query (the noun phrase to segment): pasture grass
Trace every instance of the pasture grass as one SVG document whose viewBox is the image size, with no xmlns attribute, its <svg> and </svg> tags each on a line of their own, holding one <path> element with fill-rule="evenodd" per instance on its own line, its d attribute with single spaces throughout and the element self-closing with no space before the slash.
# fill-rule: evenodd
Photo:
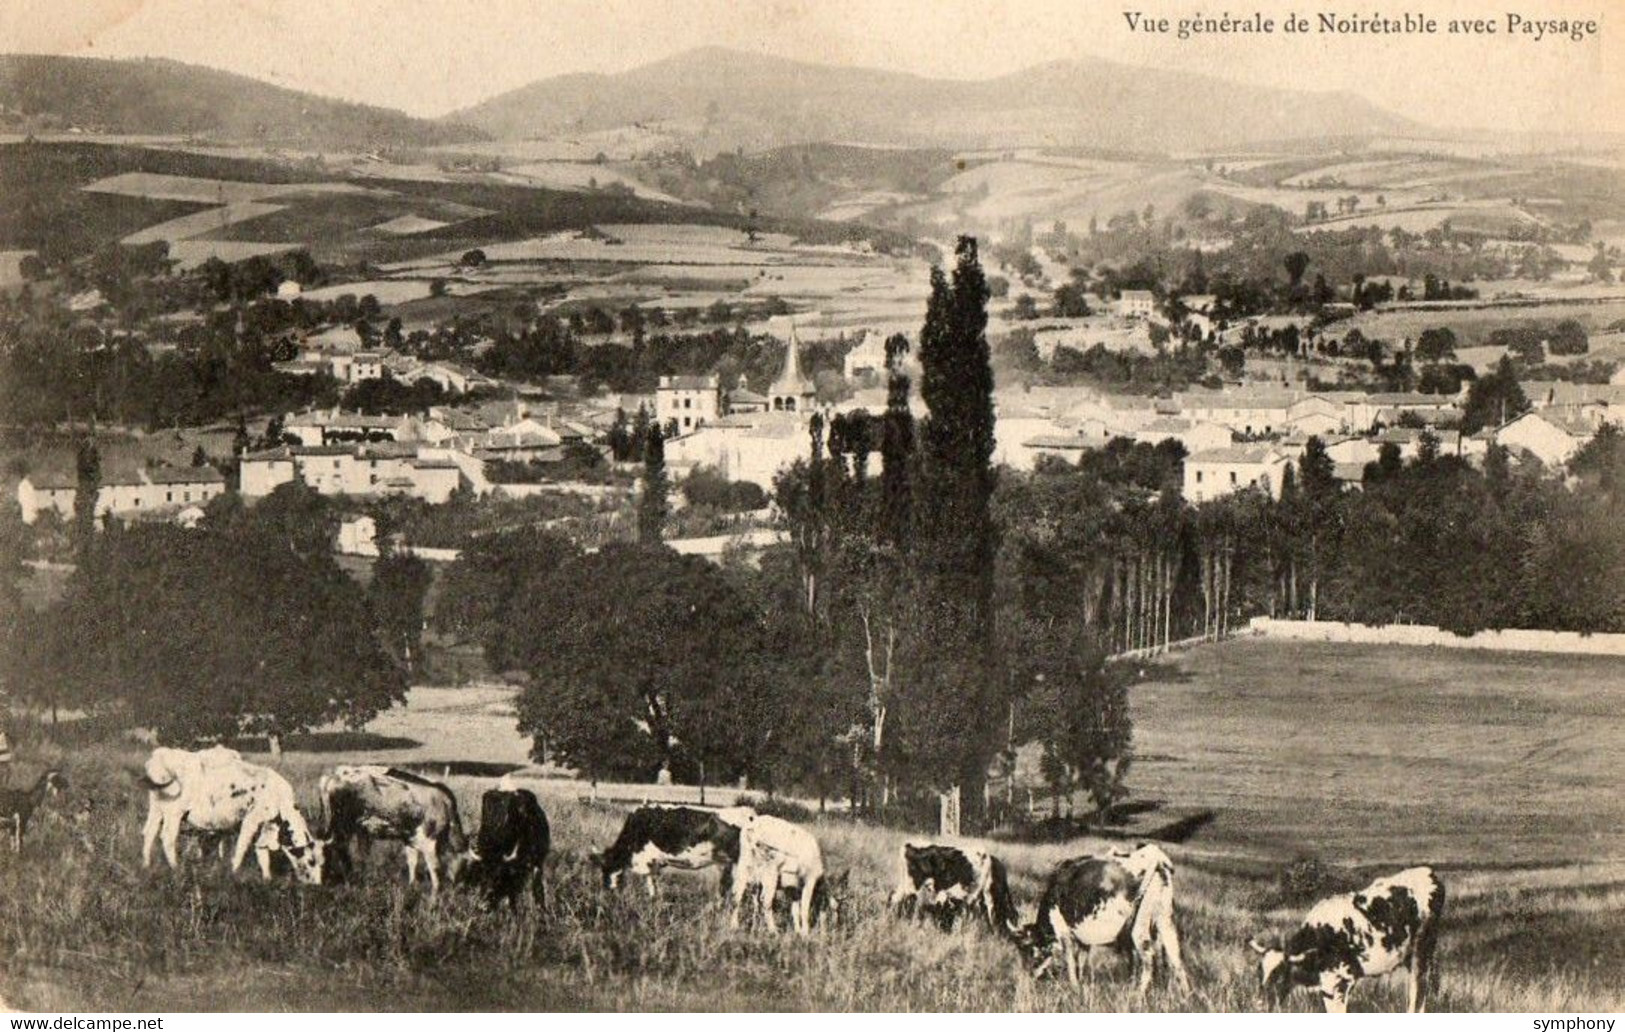
<svg viewBox="0 0 1625 1032">
<path fill-rule="evenodd" d="M 140 867 L 139 836 L 145 801 L 133 778 L 141 751 L 108 744 L 39 760 L 67 765 L 72 786 L 37 822 L 20 857 L 0 856 L 0 996 L 13 1006 L 36 1010 L 907 1010 L 911 1011 L 1258 1010 L 1247 936 L 1266 928 L 1284 929 L 1321 889 L 1358 880 L 1361 872 L 1313 863 L 1286 877 L 1279 862 L 1220 849 L 1174 847 L 1178 920 L 1195 989 L 1189 997 L 1160 984 L 1142 1000 L 1126 961 L 1099 957 L 1083 987 L 1032 978 L 1010 945 L 976 928 L 949 934 L 887 916 L 882 905 L 901 832 L 828 819 L 815 825 L 832 869 L 852 871 L 848 921 L 806 940 L 757 928 L 731 929 L 711 875 L 672 876 L 656 901 L 633 885 L 607 894 L 586 854 L 611 840 L 622 812 L 565 798 L 546 798 L 554 838 L 546 905 L 488 913 L 455 887 L 434 896 L 405 884 L 399 851 L 379 845 L 359 883 L 301 888 L 284 876 L 263 884 L 250 861 L 236 877 L 208 850 L 188 858 L 180 872 Z M 1624 1007 L 1625 880 L 1616 864 L 1540 869 L 1446 870 L 1452 898 L 1444 925 L 1438 1010 L 1616 1010 Z M 1028 918 L 1045 872 L 1059 859 L 1100 845 L 1076 842 L 1041 846 L 996 844 L 1011 866 L 1013 888 Z M 1355 1010 L 1402 1010 L 1404 985 L 1396 977 L 1356 988 Z M 489 780 L 451 777 L 467 814 Z M 316 766 L 288 767 L 305 804 L 312 803 Z M 1317 1001 L 1300 992 L 1287 1009 L 1312 1010 Z M 69 818 L 88 799 L 93 809 L 83 822 Z"/>
</svg>

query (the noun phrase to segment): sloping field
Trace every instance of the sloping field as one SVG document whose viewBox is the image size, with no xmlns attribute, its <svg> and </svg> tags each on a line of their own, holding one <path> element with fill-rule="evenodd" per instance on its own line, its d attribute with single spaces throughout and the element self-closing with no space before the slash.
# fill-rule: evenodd
<svg viewBox="0 0 1625 1032">
<path fill-rule="evenodd" d="M 247 201 L 241 201 L 176 218 L 138 231 L 124 238 L 121 243 L 136 245 L 162 241 L 174 242 L 191 239 L 238 223 L 283 211 L 283 206 Z"/>
<path fill-rule="evenodd" d="M 1200 840 L 1278 856 L 1306 853 L 1357 864 L 1444 863 L 1462 865 L 1548 864 L 1625 857 L 1625 723 L 1615 718 L 1625 698 L 1625 662 L 1601 658 L 1522 655 L 1243 639 L 1183 655 L 1171 677 L 1133 689 L 1138 761 L 1132 779 L 1136 792 L 1214 811 L 1217 817 Z"/>
</svg>

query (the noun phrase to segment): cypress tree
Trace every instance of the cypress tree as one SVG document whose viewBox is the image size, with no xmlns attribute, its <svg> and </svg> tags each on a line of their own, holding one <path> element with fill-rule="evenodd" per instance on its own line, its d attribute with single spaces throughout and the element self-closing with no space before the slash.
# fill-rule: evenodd
<svg viewBox="0 0 1625 1032">
<path fill-rule="evenodd" d="M 648 428 L 644 451 L 644 466 L 642 488 L 637 511 L 637 524 L 638 540 L 641 544 L 656 545 L 661 544 L 664 525 L 668 510 L 669 483 L 666 472 L 663 443 L 665 435 L 657 423 Z"/>
<path fill-rule="evenodd" d="M 904 364 L 910 346 L 905 336 L 898 334 L 888 339 L 885 346 L 887 370 L 887 402 L 882 429 L 881 450 L 882 454 L 881 505 L 879 536 L 881 542 L 900 551 L 906 550 L 911 516 L 910 493 L 910 467 L 914 452 L 914 425 L 909 403 L 910 380 Z"/>
<path fill-rule="evenodd" d="M 912 504 L 915 532 L 912 564 L 924 603 L 918 607 L 917 653 L 910 665 L 909 747 L 919 772 L 942 787 L 960 786 L 965 816 L 973 826 L 978 822 L 987 766 L 997 747 L 1005 701 L 1005 678 L 997 671 L 994 648 L 994 567 L 997 539 L 990 505 L 996 478 L 991 463 L 994 447 L 993 379 L 986 331 L 989 291 L 973 238 L 960 237 L 952 280 L 936 268 L 920 344 L 923 370 L 921 392 L 930 412 L 920 429 L 920 461 Z"/>
</svg>

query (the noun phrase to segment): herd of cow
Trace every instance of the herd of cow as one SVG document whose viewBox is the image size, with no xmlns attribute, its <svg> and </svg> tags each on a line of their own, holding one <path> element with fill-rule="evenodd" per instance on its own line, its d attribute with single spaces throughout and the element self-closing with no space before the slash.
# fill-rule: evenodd
<svg viewBox="0 0 1625 1032">
<path fill-rule="evenodd" d="M 477 836 L 468 843 L 454 793 L 446 786 L 407 771 L 379 766 L 339 766 L 319 779 L 326 835 L 317 837 L 296 805 L 293 787 L 278 772 L 245 761 L 236 751 L 220 747 L 197 751 L 157 748 L 144 764 L 149 810 L 143 836 L 143 863 L 150 866 L 157 843 L 174 868 L 181 831 L 218 838 L 221 850 L 233 835 L 232 869 L 237 871 L 253 848 L 264 878 L 272 877 L 274 855 L 282 854 L 300 880 L 314 884 L 351 877 L 376 838 L 395 841 L 404 849 L 409 881 L 416 882 L 420 865 L 435 890 L 443 878 L 473 886 L 490 903 L 515 904 L 527 891 L 544 902 L 543 868 L 551 846 L 549 822 L 534 793 L 504 780 L 483 794 Z M 1074 984 L 1091 949 L 1127 949 L 1132 953 L 1142 993 L 1151 985 L 1159 960 L 1172 984 L 1190 989 L 1174 917 L 1173 863 L 1164 851 L 1149 843 L 1061 861 L 1050 874 L 1031 924 L 1020 924 L 1003 862 L 985 850 L 943 842 L 901 846 L 887 906 L 895 914 L 935 921 L 945 929 L 974 920 L 1019 947 L 1037 975 L 1061 963 Z M 757 919 L 776 930 L 775 905 L 786 895 L 792 927 L 803 935 L 840 921 L 847 876 L 826 871 L 820 843 L 805 827 L 743 807 L 716 810 L 681 806 L 644 806 L 630 813 L 613 844 L 593 857 L 606 888 L 617 888 L 628 872 L 643 877 L 652 896 L 660 870 L 718 868 L 736 927 L 755 898 Z M 1318 988 L 1327 1011 L 1342 1012 L 1356 980 L 1406 969 L 1409 1011 L 1422 1011 L 1445 889 L 1431 869 L 1419 866 L 1376 881 L 1361 891 L 1322 900 L 1285 941 L 1253 939 L 1263 989 L 1279 1002 L 1296 986 Z"/>
</svg>

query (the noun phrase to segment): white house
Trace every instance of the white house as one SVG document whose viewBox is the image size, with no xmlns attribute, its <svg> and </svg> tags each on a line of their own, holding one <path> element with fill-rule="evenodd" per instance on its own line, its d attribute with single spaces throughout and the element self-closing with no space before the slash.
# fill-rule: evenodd
<svg viewBox="0 0 1625 1032">
<path fill-rule="evenodd" d="M 675 422 L 679 434 L 689 432 L 701 425 L 715 421 L 722 413 L 722 395 L 719 378 L 715 375 L 698 376 L 664 376 L 660 378 L 655 397 L 655 415 L 657 421 L 663 428 Z"/>
<path fill-rule="evenodd" d="M 30 474 L 19 481 L 17 488 L 17 498 L 24 524 L 33 524 L 41 514 L 48 511 L 54 512 L 61 521 L 72 518 L 77 491 L 77 481 L 75 475 L 43 472 Z"/>
<path fill-rule="evenodd" d="M 1565 465 L 1573 456 L 1595 433 L 1596 428 L 1583 418 L 1578 418 L 1554 408 L 1526 412 L 1501 427 L 1494 433 L 1496 442 L 1510 449 L 1526 452 L 1533 455 L 1549 468 Z"/>
<path fill-rule="evenodd" d="M 713 466 L 727 479 L 754 483 L 770 492 L 774 476 L 784 467 L 808 454 L 809 444 L 805 419 L 801 414 L 780 411 L 729 415 L 665 442 L 665 456 L 668 466 L 678 469 L 692 469 L 699 466 Z"/>
<path fill-rule="evenodd" d="M 461 471 L 452 460 L 418 455 L 416 445 L 387 442 L 310 447 L 285 446 L 243 456 L 240 465 L 240 491 L 247 500 L 262 497 L 296 477 L 323 495 L 346 495 L 366 497 L 406 495 L 437 504 L 448 501 L 461 483 Z"/>
<path fill-rule="evenodd" d="M 849 380 L 856 380 L 862 378 L 884 378 L 886 371 L 885 337 L 881 334 L 872 330 L 866 332 L 858 344 L 848 351 L 843 360 L 843 375 Z"/>
<path fill-rule="evenodd" d="M 1247 436 L 1267 436 L 1289 432 L 1289 409 L 1298 398 L 1289 391 L 1248 389 L 1218 390 L 1193 389 L 1178 395 L 1180 411 L 1185 418 L 1195 421 L 1215 423 Z"/>
<path fill-rule="evenodd" d="M 317 410 L 296 414 L 287 418 L 284 424 L 284 432 L 296 438 L 302 446 L 315 447 L 348 441 L 367 440 L 407 441 L 416 437 L 416 423 L 410 416 L 371 416 L 358 413 L 346 413 L 338 408 L 326 411 Z"/>
<path fill-rule="evenodd" d="M 1123 290 L 1115 303 L 1115 311 L 1119 316 L 1127 318 L 1150 318 L 1155 310 L 1155 297 L 1150 290 Z"/>
<path fill-rule="evenodd" d="M 1184 465 L 1184 496 L 1194 503 L 1204 502 L 1252 487 L 1265 491 L 1273 498 L 1280 497 L 1288 460 L 1274 449 L 1231 446 L 1196 453 L 1186 458 Z"/>
<path fill-rule="evenodd" d="M 1152 421 L 1134 432 L 1132 436 L 1135 441 L 1155 445 L 1164 440 L 1172 439 L 1181 442 L 1188 455 L 1226 447 L 1232 443 L 1233 437 L 1229 428 L 1213 423 L 1201 423 L 1169 417 L 1162 417 Z"/>
<path fill-rule="evenodd" d="M 173 519 L 190 506 L 203 506 L 226 491 L 224 476 L 212 466 L 197 467 L 162 467 L 106 476 L 98 489 L 94 513 L 98 521 L 107 514 L 123 517 L 157 513 L 161 518 Z M 52 491 L 52 508 L 59 506 L 63 493 L 59 487 Z M 67 512 L 71 514 L 75 490 L 67 492 Z M 24 507 L 24 519 L 29 523 L 29 509 Z"/>
</svg>

